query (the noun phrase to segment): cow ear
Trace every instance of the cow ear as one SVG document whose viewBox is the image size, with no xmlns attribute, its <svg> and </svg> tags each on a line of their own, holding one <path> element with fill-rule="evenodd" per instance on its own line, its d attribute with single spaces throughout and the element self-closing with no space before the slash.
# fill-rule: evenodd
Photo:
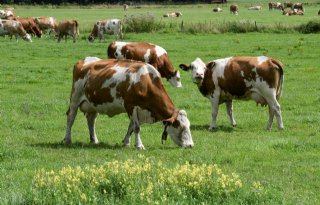
<svg viewBox="0 0 320 205">
<path fill-rule="evenodd" d="M 213 61 L 212 61 L 207 64 L 206 65 L 207 69 L 211 69 L 215 66 L 215 62 Z"/>
<path fill-rule="evenodd" d="M 190 70 L 190 66 L 188 66 L 184 64 L 180 64 L 179 66 L 182 70 L 186 71 Z"/>
</svg>

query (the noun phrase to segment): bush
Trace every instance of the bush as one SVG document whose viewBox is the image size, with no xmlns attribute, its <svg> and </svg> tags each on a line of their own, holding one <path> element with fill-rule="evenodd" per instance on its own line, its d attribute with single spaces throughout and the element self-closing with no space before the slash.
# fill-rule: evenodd
<svg viewBox="0 0 320 205">
<path fill-rule="evenodd" d="M 165 28 L 165 24 L 160 21 L 156 21 L 154 16 L 148 13 L 149 14 L 132 15 L 131 17 L 127 18 L 124 19 L 124 31 L 127 32 L 133 32 L 137 33 L 148 32 L 160 31 L 158 30 Z"/>
<path fill-rule="evenodd" d="M 296 30 L 300 32 L 305 34 L 312 33 L 319 33 L 320 31 L 320 20 L 312 20 L 305 24 L 301 24 L 300 26 L 296 27 Z"/>
</svg>

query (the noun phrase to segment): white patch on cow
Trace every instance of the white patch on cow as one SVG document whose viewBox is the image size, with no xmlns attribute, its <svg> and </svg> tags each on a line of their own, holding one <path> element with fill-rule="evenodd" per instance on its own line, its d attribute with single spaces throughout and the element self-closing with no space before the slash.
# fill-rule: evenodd
<svg viewBox="0 0 320 205">
<path fill-rule="evenodd" d="M 150 49 L 147 49 L 147 51 L 145 55 L 144 56 L 144 62 L 149 63 Z"/>
<path fill-rule="evenodd" d="M 240 73 L 243 78 L 244 76 L 244 71 L 241 70 Z"/>
<path fill-rule="evenodd" d="M 87 65 L 97 61 L 101 60 L 101 59 L 97 57 L 93 57 L 89 56 L 90 57 L 86 57 L 84 60 L 84 65 Z"/>
<path fill-rule="evenodd" d="M 227 64 L 230 60 L 233 57 L 229 57 L 227 58 L 214 60 L 215 64 L 215 66 L 213 70 L 212 77 L 213 81 L 216 87 L 217 85 L 218 87 L 218 78 L 224 78 L 224 71 Z"/>
<path fill-rule="evenodd" d="M 163 50 L 163 48 L 159 46 L 155 46 L 155 49 L 157 57 L 159 57 L 167 53 L 165 50 L 164 48 Z"/>
<path fill-rule="evenodd" d="M 52 26 L 52 28 L 55 24 L 55 19 L 53 17 L 49 17 L 48 24 Z"/>
<path fill-rule="evenodd" d="M 259 65 L 267 61 L 269 58 L 265 56 L 259 56 L 258 58 L 257 56 L 258 65 Z"/>
<path fill-rule="evenodd" d="M 115 55 L 116 53 L 116 58 L 119 59 L 125 59 L 125 56 L 122 55 L 121 51 L 123 47 L 124 46 L 128 44 L 128 42 L 115 42 L 116 50 Z"/>
<path fill-rule="evenodd" d="M 168 80 L 171 85 L 178 88 L 182 87 L 181 79 L 180 77 L 180 73 L 181 72 L 177 71 L 176 75 L 171 77 L 169 80 Z"/>
</svg>

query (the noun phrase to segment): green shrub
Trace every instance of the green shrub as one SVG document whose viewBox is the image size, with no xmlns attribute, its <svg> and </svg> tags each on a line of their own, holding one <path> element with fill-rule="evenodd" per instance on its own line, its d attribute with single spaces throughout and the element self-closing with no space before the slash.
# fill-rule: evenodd
<svg viewBox="0 0 320 205">
<path fill-rule="evenodd" d="M 300 26 L 296 27 L 296 30 L 300 32 L 301 33 L 307 34 L 310 33 L 319 33 L 320 31 L 320 20 L 314 20 L 310 21 L 305 24 L 301 24 Z"/>
<path fill-rule="evenodd" d="M 160 21 L 156 21 L 154 16 L 153 15 L 148 13 L 148 14 L 133 15 L 124 19 L 124 31 L 127 32 L 133 32 L 137 33 L 150 32 L 158 31 L 161 29 L 165 28 L 165 24 Z"/>
</svg>

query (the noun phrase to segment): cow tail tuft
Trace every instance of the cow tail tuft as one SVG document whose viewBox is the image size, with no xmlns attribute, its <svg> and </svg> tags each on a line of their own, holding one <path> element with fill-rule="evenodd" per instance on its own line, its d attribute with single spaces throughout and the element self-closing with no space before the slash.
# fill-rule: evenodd
<svg viewBox="0 0 320 205">
<path fill-rule="evenodd" d="M 79 38 L 80 35 L 79 30 L 79 24 L 77 20 L 74 20 L 76 32 L 76 34 Z"/>
<path fill-rule="evenodd" d="M 279 98 L 280 98 L 282 94 L 283 84 L 284 82 L 283 67 L 282 63 L 274 59 L 272 59 L 272 63 L 276 65 L 278 68 L 279 76 L 280 74 L 279 81 L 277 89 L 276 96 L 277 100 L 279 100 Z"/>
</svg>

